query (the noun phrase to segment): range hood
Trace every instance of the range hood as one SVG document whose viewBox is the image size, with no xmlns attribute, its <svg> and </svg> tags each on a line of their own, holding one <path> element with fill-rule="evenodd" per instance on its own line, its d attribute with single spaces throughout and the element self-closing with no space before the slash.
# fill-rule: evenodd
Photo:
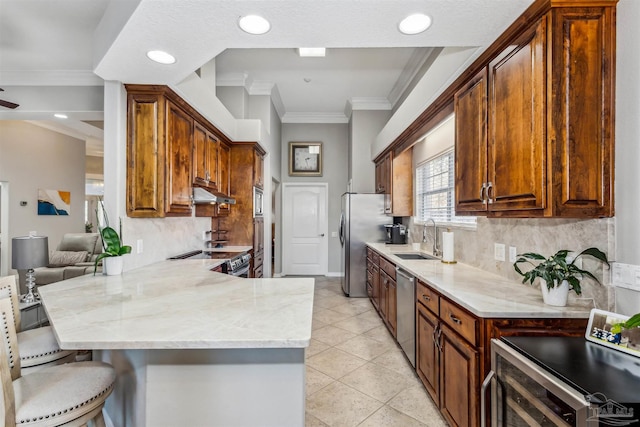
<svg viewBox="0 0 640 427">
<path fill-rule="evenodd" d="M 193 187 L 193 202 L 196 204 L 213 204 L 217 203 L 222 204 L 234 204 L 236 203 L 235 199 L 221 193 L 208 191 L 203 188 L 199 187 Z"/>
</svg>

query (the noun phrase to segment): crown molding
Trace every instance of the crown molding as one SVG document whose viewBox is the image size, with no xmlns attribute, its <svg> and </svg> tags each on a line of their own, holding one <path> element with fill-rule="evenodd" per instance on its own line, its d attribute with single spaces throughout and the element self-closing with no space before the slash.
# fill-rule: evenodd
<svg viewBox="0 0 640 427">
<path fill-rule="evenodd" d="M 286 112 L 281 119 L 282 123 L 319 123 L 325 124 L 329 123 L 338 124 L 344 124 L 348 123 L 349 119 L 346 115 L 339 113 L 319 113 L 307 112 L 303 113 L 293 112 Z"/>
<path fill-rule="evenodd" d="M 392 110 L 392 105 L 387 98 L 381 97 L 353 97 L 348 100 L 348 103 L 351 104 L 351 111 L 360 110 Z"/>
</svg>

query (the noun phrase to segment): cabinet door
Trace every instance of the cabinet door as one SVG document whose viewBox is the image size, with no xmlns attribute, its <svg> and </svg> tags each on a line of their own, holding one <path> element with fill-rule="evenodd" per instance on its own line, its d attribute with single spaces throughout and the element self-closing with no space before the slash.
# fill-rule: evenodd
<svg viewBox="0 0 640 427">
<path fill-rule="evenodd" d="M 393 336 L 396 337 L 397 331 L 397 284 L 395 280 L 389 280 L 388 292 L 387 297 L 387 320 L 388 324 Z"/>
<path fill-rule="evenodd" d="M 385 165 L 384 159 L 377 161 L 375 167 L 375 192 L 380 194 L 384 194 L 386 190 L 385 187 L 386 182 L 385 171 L 384 169 Z"/>
<path fill-rule="evenodd" d="M 191 186 L 192 182 L 191 175 L 191 151 L 193 132 L 193 121 L 189 115 L 171 102 L 167 101 L 167 124 L 166 128 L 167 158 L 166 189 L 165 211 L 167 215 L 182 216 L 191 215 Z"/>
<path fill-rule="evenodd" d="M 264 222 L 263 218 L 254 218 L 254 226 L 253 241 L 253 245 L 254 253 L 262 253 L 264 250 Z"/>
<path fill-rule="evenodd" d="M 154 95 L 128 93 L 127 146 L 127 216 L 132 217 L 164 217 L 164 195 L 163 191 L 164 177 L 164 146 L 163 141 L 164 135 L 162 131 L 165 104 L 160 96 Z"/>
<path fill-rule="evenodd" d="M 218 184 L 219 180 L 218 173 L 218 160 L 219 142 L 217 138 L 212 134 L 208 132 L 207 137 L 206 168 L 205 177 L 209 182 L 209 186 L 216 190 L 218 189 Z"/>
<path fill-rule="evenodd" d="M 194 182 L 200 183 L 201 182 L 206 181 L 207 171 L 207 162 L 208 154 L 207 143 L 208 145 L 207 136 L 207 131 L 201 126 L 196 123 L 194 126 L 193 141 L 193 146 L 192 161 Z"/>
<path fill-rule="evenodd" d="M 441 322 L 440 327 L 442 332 L 440 343 L 441 347 L 440 364 L 440 398 L 441 412 L 450 425 L 459 426 L 479 426 L 479 401 L 480 397 L 479 368 L 479 352 L 475 349 L 449 328 Z"/>
<path fill-rule="evenodd" d="M 386 322 L 388 310 L 388 303 L 389 283 L 391 280 L 387 274 L 381 269 L 379 270 L 380 284 L 380 289 L 379 308 L 380 314 L 383 319 Z"/>
<path fill-rule="evenodd" d="M 554 112 L 551 116 L 552 123 L 549 133 L 552 153 L 554 177 L 553 190 L 553 212 L 554 216 L 579 217 L 601 217 L 613 215 L 613 165 L 614 161 L 613 142 L 614 117 L 615 35 L 615 8 L 594 8 L 567 9 L 554 10 L 551 23 L 553 36 L 552 47 L 553 57 L 549 59 L 554 66 L 553 71 L 550 103 Z"/>
<path fill-rule="evenodd" d="M 377 311 L 380 311 L 380 300 L 381 294 L 380 277 L 379 266 L 374 264 L 372 267 L 372 289 L 373 295 L 372 300 L 373 304 Z"/>
<path fill-rule="evenodd" d="M 412 163 L 413 159 L 413 149 L 410 148 L 392 158 L 389 156 L 390 172 L 391 200 L 390 213 L 394 216 L 413 216 L 413 167 Z"/>
<path fill-rule="evenodd" d="M 454 98 L 455 118 L 455 192 L 456 214 L 475 213 L 485 213 L 487 209 L 485 188 L 487 180 L 487 69 L 485 68 L 456 93 Z"/>
<path fill-rule="evenodd" d="M 224 194 L 230 195 L 230 147 L 223 143 L 219 143 L 218 160 L 218 176 L 219 178 L 218 191 Z M 217 204 L 217 214 L 221 216 L 229 215 L 230 205 L 226 204 Z"/>
<path fill-rule="evenodd" d="M 417 325 L 416 336 L 416 349 L 417 353 L 416 362 L 416 370 L 418 375 L 434 402 L 439 406 L 439 351 L 436 345 L 435 337 L 438 323 L 438 319 L 421 304 L 419 302 L 416 306 L 416 321 Z"/>
<path fill-rule="evenodd" d="M 517 211 L 527 211 L 543 210 L 547 204 L 546 197 L 546 81 L 546 19 L 543 18 L 540 23 L 527 32 L 493 61 L 489 64 L 489 109 L 490 113 L 489 134 L 488 183 L 489 210 L 494 212 L 511 211 L 511 216 L 517 216 Z"/>
<path fill-rule="evenodd" d="M 256 151 L 254 151 L 254 165 L 253 169 L 254 179 L 254 186 L 261 188 L 264 188 L 263 167 L 263 163 L 264 161 L 262 155 Z"/>
</svg>

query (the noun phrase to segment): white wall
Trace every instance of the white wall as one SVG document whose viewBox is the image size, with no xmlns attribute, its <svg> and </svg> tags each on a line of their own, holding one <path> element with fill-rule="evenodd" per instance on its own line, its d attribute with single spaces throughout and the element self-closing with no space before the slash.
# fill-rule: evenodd
<svg viewBox="0 0 640 427">
<path fill-rule="evenodd" d="M 0 180 L 9 184 L 8 230 L 2 230 L 8 234 L 7 255 L 10 255 L 10 238 L 18 236 L 28 235 L 29 231 L 37 231 L 38 235 L 48 236 L 50 250 L 54 250 L 66 232 L 84 232 L 85 166 L 85 142 L 68 136 L 51 131 L 23 121 L 0 121 Z M 69 216 L 45 216 L 37 214 L 37 198 L 39 188 L 46 189 L 71 191 L 71 207 Z M 20 201 L 27 201 L 27 206 L 20 206 Z"/>
<path fill-rule="evenodd" d="M 375 192 L 375 166 L 368 154 L 373 143 L 377 135 L 387 122 L 391 115 L 391 111 L 372 111 L 354 110 L 351 115 L 350 126 L 349 157 L 349 179 L 351 179 L 351 191 L 361 193 L 370 193 Z"/>
<path fill-rule="evenodd" d="M 328 266 L 329 274 L 336 274 L 340 272 L 340 263 L 341 249 L 338 237 L 331 237 L 331 233 L 338 231 L 339 220 L 341 207 L 341 196 L 347 189 L 348 124 L 294 124 L 284 123 L 282 127 L 282 182 L 325 182 L 329 184 L 328 218 L 329 243 Z M 307 142 L 319 141 L 323 142 L 323 175 L 319 177 L 288 177 L 288 145 L 290 141 Z"/>
<path fill-rule="evenodd" d="M 640 4 L 637 0 L 620 0 L 617 7 L 616 116 L 616 127 L 615 132 L 616 148 L 615 191 L 617 260 L 624 263 L 640 265 L 640 184 L 640 98 L 640 79 L 638 78 L 640 66 Z"/>
</svg>

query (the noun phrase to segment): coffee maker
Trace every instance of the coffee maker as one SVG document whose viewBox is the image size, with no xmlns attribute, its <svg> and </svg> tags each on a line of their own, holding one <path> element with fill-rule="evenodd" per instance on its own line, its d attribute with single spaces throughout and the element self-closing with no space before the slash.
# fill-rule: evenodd
<svg viewBox="0 0 640 427">
<path fill-rule="evenodd" d="M 407 234 L 408 236 L 407 228 L 402 224 L 386 224 L 385 227 L 386 235 L 386 239 L 385 243 L 390 244 L 407 244 Z"/>
</svg>

